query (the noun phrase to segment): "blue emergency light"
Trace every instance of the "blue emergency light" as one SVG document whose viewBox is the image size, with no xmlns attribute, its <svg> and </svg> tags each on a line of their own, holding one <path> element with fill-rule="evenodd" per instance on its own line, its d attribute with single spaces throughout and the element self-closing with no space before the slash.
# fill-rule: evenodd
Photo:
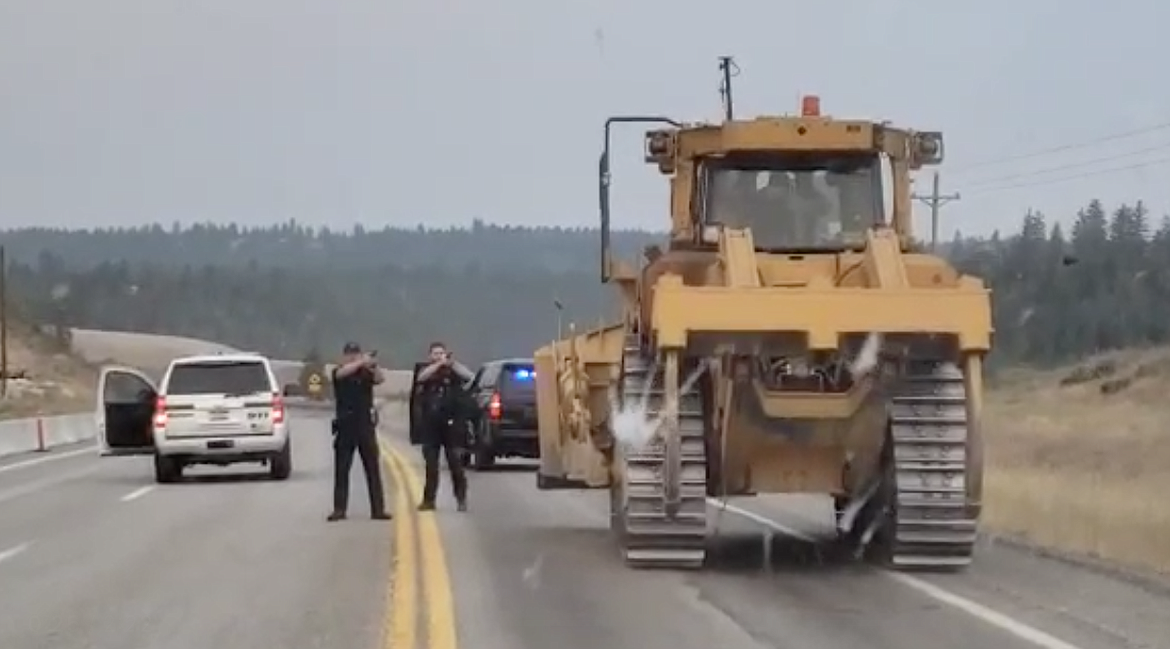
<svg viewBox="0 0 1170 649">
<path fill-rule="evenodd" d="M 513 377 L 519 380 L 529 380 L 535 378 L 535 372 L 525 369 L 519 369 L 514 372 Z"/>
</svg>

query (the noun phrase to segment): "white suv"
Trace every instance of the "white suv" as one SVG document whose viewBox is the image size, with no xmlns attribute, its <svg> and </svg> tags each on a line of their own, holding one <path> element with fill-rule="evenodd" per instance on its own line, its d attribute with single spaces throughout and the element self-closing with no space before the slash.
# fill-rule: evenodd
<svg viewBox="0 0 1170 649">
<path fill-rule="evenodd" d="M 153 455 L 157 482 L 178 481 L 184 467 L 193 464 L 226 465 L 243 462 L 266 463 L 274 480 L 288 479 L 292 468 L 291 442 L 285 405 L 269 360 L 264 356 L 249 353 L 194 356 L 172 360 L 159 387 L 140 371 L 122 367 L 103 367 L 99 384 L 98 431 L 102 455 Z"/>
</svg>

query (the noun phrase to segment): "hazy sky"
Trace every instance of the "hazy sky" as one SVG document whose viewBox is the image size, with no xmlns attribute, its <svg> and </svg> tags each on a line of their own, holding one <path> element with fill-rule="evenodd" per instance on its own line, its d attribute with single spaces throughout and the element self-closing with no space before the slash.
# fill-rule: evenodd
<svg viewBox="0 0 1170 649">
<path fill-rule="evenodd" d="M 948 161 L 942 169 L 944 190 L 962 192 L 964 198 L 943 208 L 946 222 L 970 233 L 1013 227 L 1029 205 L 1065 219 L 1092 196 L 1111 202 L 1144 198 L 1158 214 L 1170 211 L 1170 127 L 1128 138 L 1026 159 L 1005 159 L 1170 121 L 1170 86 L 1158 61 L 1170 5 L 1152 0 L 987 0 L 978 3 L 917 0 L 839 0 L 832 2 L 649 0 L 233 0 L 0 0 L 0 227 L 41 224 L 75 226 L 206 220 L 261 224 L 293 218 L 313 224 L 461 224 L 473 218 L 522 224 L 593 224 L 596 220 L 596 160 L 604 116 L 617 113 L 667 113 L 684 119 L 715 119 L 719 112 L 716 56 L 734 54 L 742 71 L 735 85 L 739 113 L 795 111 L 801 92 L 819 93 L 826 114 L 877 119 L 946 132 Z M 616 223 L 655 228 L 666 223 L 666 182 L 640 160 L 638 132 L 629 130 L 615 168 Z"/>
</svg>

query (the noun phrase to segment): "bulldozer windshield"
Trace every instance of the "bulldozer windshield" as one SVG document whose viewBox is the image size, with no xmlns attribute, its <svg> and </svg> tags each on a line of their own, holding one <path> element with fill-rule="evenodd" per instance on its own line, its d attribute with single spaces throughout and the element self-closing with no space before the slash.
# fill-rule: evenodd
<svg viewBox="0 0 1170 649">
<path fill-rule="evenodd" d="M 839 154 L 808 156 L 725 157 L 704 162 L 700 168 L 704 196 L 700 218 L 703 223 L 751 229 L 756 248 L 763 250 L 804 250 L 861 248 L 864 244 L 866 230 L 882 219 L 881 158 L 875 154 Z"/>
</svg>

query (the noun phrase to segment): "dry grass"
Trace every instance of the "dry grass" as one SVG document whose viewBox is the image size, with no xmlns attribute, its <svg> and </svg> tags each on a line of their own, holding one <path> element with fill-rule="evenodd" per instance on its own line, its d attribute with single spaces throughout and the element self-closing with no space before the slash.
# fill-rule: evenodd
<svg viewBox="0 0 1170 649">
<path fill-rule="evenodd" d="M 1081 365 L 1077 384 L 1061 385 L 1077 368 L 1057 372 L 1016 374 L 988 392 L 984 431 L 987 444 L 986 519 L 990 528 L 1025 538 L 1040 545 L 1120 563 L 1135 568 L 1170 572 L 1170 404 L 1170 350 L 1116 353 L 1105 359 L 1116 367 L 1111 375 L 1085 380 L 1085 367 L 1100 364 L 1100 358 Z M 1102 394 L 1102 385 L 1125 385 L 1113 394 Z"/>
<path fill-rule="evenodd" d="M 21 325 L 14 325 L 9 333 L 8 348 L 10 373 L 23 372 L 27 379 L 8 381 L 8 395 L 0 401 L 0 419 L 71 413 L 91 409 L 94 403 L 97 372 L 93 366 L 76 356 L 56 350 L 54 341 Z"/>
</svg>

